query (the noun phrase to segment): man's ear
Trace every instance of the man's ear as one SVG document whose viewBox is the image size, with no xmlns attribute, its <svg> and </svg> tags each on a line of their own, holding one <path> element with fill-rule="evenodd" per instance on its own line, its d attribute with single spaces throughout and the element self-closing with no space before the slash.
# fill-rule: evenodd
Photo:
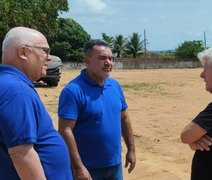
<svg viewBox="0 0 212 180">
<path fill-rule="evenodd" d="M 17 54 L 20 59 L 27 60 L 28 59 L 26 55 L 27 53 L 27 48 L 24 46 L 20 46 L 17 50 Z"/>
</svg>

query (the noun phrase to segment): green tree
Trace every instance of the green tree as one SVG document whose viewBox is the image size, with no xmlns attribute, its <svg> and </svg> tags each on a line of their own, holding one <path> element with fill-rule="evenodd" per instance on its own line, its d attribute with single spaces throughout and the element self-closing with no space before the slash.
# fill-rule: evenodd
<svg viewBox="0 0 212 180">
<path fill-rule="evenodd" d="M 113 43 L 113 52 L 116 53 L 117 53 L 117 57 L 121 57 L 123 52 L 124 52 L 127 40 L 123 35 L 119 35 L 115 36 Z"/>
<path fill-rule="evenodd" d="M 200 51 L 204 50 L 204 45 L 202 41 L 195 40 L 193 41 L 186 41 L 178 46 L 178 48 L 176 48 L 176 52 L 175 53 L 176 57 L 183 58 L 197 58 L 197 53 L 202 52 Z"/>
<path fill-rule="evenodd" d="M 55 31 L 57 28 L 57 21 L 56 21 L 60 13 L 64 11 L 68 11 L 68 1 L 66 0 L 1 0 L 0 3 L 0 42 L 2 42 L 4 36 L 9 29 L 14 27 L 17 26 L 24 26 L 36 29 L 42 32 L 47 38 L 51 36 L 55 33 Z"/>
<path fill-rule="evenodd" d="M 143 44 L 142 46 L 141 36 L 137 33 L 133 33 L 129 38 L 129 39 L 126 45 L 126 53 L 132 55 L 133 58 L 135 58 L 139 55 L 143 53 Z"/>
<path fill-rule="evenodd" d="M 106 34 L 107 33 L 102 33 L 102 39 L 109 44 L 110 48 L 113 49 L 113 45 L 114 39 L 113 37 Z"/>
<path fill-rule="evenodd" d="M 86 42 L 90 40 L 90 35 L 84 30 L 82 26 L 72 19 L 70 18 L 59 18 L 58 21 L 58 29 L 56 33 L 52 38 L 51 41 L 52 41 L 51 48 L 52 48 L 51 53 L 56 55 L 60 57 L 63 61 L 70 61 L 81 62 L 83 58 L 83 48 Z"/>
</svg>

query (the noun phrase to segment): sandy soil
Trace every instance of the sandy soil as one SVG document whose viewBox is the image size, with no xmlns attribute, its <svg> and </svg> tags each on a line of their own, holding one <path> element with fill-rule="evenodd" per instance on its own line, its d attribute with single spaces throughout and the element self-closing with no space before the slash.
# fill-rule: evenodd
<svg viewBox="0 0 212 180">
<path fill-rule="evenodd" d="M 119 80 L 123 87 L 124 91 L 129 107 L 129 112 L 134 132 L 137 157 L 137 164 L 135 170 L 130 174 L 128 174 L 126 169 L 124 169 L 125 180 L 189 180 L 190 176 L 190 168 L 193 151 L 186 145 L 181 143 L 179 139 L 180 134 L 185 125 L 193 119 L 210 101 L 210 94 L 206 92 L 203 80 L 199 76 L 202 69 L 199 69 L 167 69 L 145 70 L 117 70 L 112 72 L 111 76 Z M 58 97 L 61 90 L 69 81 L 79 74 L 79 70 L 62 70 L 62 76 L 58 87 L 49 88 L 44 85 L 41 85 L 36 88 L 41 98 L 52 116 L 54 125 L 57 129 L 57 107 Z M 123 165 L 126 149 L 123 143 Z"/>
</svg>

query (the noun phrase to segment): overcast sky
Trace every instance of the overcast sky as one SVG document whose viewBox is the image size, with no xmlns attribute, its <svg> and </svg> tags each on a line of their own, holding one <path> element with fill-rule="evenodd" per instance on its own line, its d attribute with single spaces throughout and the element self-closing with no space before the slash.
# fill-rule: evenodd
<svg viewBox="0 0 212 180">
<path fill-rule="evenodd" d="M 184 41 L 199 40 L 204 41 L 204 31 L 206 36 L 206 46 L 212 46 L 212 0 L 68 0 L 70 9 L 68 13 L 64 13 L 60 16 L 67 18 L 68 17 L 72 18 L 77 22 L 90 34 L 92 38 L 102 38 L 101 34 L 104 33 L 113 36 L 121 34 L 128 38 L 133 32 L 140 33 L 142 41 L 144 37 L 144 30 L 146 31 L 147 47 L 148 50 L 169 50 L 177 48 L 179 44 L 183 43 Z"/>
</svg>

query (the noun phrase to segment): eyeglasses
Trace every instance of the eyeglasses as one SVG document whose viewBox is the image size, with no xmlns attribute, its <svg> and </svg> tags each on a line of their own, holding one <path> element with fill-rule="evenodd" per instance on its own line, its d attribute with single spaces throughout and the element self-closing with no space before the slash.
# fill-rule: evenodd
<svg viewBox="0 0 212 180">
<path fill-rule="evenodd" d="M 50 48 L 37 46 L 27 45 L 24 46 L 35 48 L 40 49 L 46 53 L 48 56 L 50 53 Z"/>
</svg>

